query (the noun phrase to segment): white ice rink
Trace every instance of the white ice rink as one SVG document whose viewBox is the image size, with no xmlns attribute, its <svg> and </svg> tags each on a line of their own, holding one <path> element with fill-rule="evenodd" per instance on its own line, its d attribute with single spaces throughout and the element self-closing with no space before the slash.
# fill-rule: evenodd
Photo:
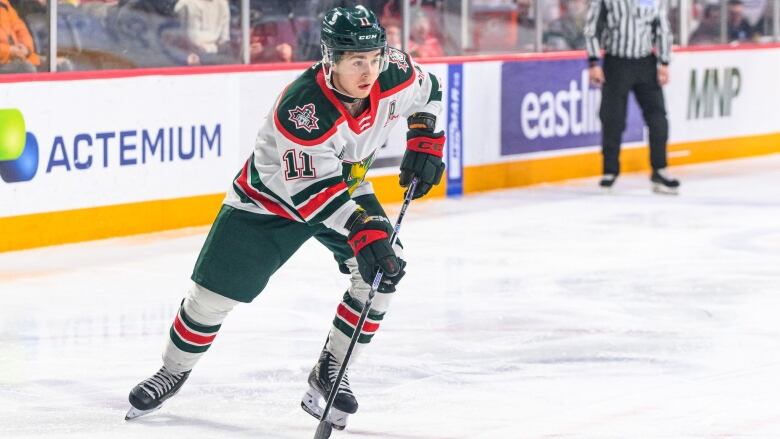
<svg viewBox="0 0 780 439">
<path fill-rule="evenodd" d="M 622 176 L 613 195 L 600 194 L 593 179 L 412 204 L 401 234 L 410 266 L 378 335 L 349 375 L 361 407 L 344 432 L 334 432 L 332 438 L 439 439 L 592 438 L 780 438 L 780 154 L 761 158 L 673 168 L 684 184 L 679 197 L 652 195 L 645 174 Z M 196 229 L 0 254 L 0 437 L 143 438 L 312 438 L 317 422 L 298 407 L 309 371 L 318 355 L 346 283 L 328 252 L 316 242 L 308 243 L 274 278 L 255 303 L 240 306 L 227 319 L 216 340 L 181 391 L 159 411 L 132 422 L 124 422 L 129 389 L 159 368 L 162 346 L 208 228 Z M 393 219 L 398 206 L 388 207 Z"/>
</svg>

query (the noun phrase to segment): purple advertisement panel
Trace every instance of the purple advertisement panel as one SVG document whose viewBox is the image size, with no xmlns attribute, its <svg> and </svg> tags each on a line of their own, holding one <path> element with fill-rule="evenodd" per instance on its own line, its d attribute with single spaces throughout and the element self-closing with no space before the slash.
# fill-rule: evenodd
<svg viewBox="0 0 780 439">
<path fill-rule="evenodd" d="M 601 89 L 589 87 L 586 62 L 579 59 L 529 62 L 505 62 L 502 67 L 501 138 L 501 154 L 507 155 L 556 150 L 588 146 L 597 146 L 601 144 L 601 125 L 598 115 L 601 98 Z M 643 141 L 643 121 L 637 103 L 630 95 L 626 129 L 623 135 L 623 142 Z"/>
</svg>

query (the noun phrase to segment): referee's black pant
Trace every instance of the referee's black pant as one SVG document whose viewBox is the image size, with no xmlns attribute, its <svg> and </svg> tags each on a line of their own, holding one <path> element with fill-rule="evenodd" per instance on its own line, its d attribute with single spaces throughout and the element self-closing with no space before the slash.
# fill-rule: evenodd
<svg viewBox="0 0 780 439">
<path fill-rule="evenodd" d="M 662 89 L 657 80 L 657 61 L 654 55 L 637 59 L 620 58 L 608 55 L 604 58 L 604 68 L 605 82 L 602 88 L 602 99 L 600 109 L 600 117 L 602 128 L 603 173 L 618 175 L 620 170 L 619 157 L 622 137 L 626 124 L 628 93 L 633 91 L 649 130 L 650 161 L 653 170 L 667 167 L 666 148 L 668 137 L 668 126 Z"/>
</svg>

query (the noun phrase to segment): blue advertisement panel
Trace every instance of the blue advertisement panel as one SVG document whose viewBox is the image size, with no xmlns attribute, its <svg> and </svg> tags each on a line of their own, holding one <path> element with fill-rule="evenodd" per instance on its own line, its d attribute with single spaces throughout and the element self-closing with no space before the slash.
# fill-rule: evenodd
<svg viewBox="0 0 780 439">
<path fill-rule="evenodd" d="M 548 60 L 535 62 L 506 62 L 502 65 L 501 140 L 501 155 L 508 155 L 557 150 L 589 146 L 601 145 L 601 125 L 598 115 L 602 91 L 589 85 L 586 63 L 582 60 Z M 632 95 L 629 100 L 627 123 L 623 136 L 623 142 L 643 141 L 643 122 L 640 111 Z"/>
<path fill-rule="evenodd" d="M 463 152 L 462 131 L 463 125 L 462 121 L 463 97 L 463 68 L 462 64 L 452 64 L 448 66 L 448 81 L 447 106 L 445 110 L 447 114 L 447 144 L 446 148 L 447 154 L 447 195 L 461 195 L 463 192 Z"/>
</svg>

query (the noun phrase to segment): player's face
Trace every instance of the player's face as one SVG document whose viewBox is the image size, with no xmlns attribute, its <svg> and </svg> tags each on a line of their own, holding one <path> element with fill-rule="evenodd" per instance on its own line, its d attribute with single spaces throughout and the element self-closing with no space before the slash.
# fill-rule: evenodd
<svg viewBox="0 0 780 439">
<path fill-rule="evenodd" d="M 379 70 L 381 62 L 381 50 L 378 49 L 370 52 L 347 52 L 333 68 L 333 80 L 335 87 L 351 96 L 359 98 L 364 98 L 368 96 L 372 87 L 379 76 Z"/>
</svg>

